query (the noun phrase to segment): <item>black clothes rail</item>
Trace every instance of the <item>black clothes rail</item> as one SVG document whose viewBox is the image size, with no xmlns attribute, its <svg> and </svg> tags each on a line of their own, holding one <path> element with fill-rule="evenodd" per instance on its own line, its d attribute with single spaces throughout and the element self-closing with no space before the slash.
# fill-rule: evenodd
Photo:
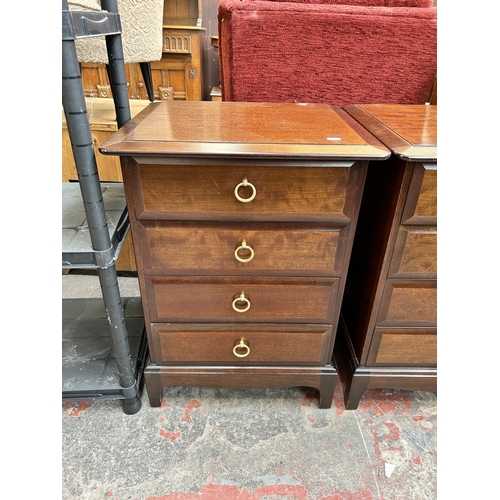
<svg viewBox="0 0 500 500">
<path fill-rule="evenodd" d="M 75 39 L 93 36 L 105 36 L 111 84 L 117 119 L 117 124 L 119 128 L 131 119 L 122 43 L 120 19 L 116 0 L 101 0 L 102 12 L 70 11 L 67 0 L 62 0 L 62 101 L 73 152 L 93 254 L 93 261 L 98 274 L 112 347 L 112 356 L 117 368 L 120 388 L 114 392 L 123 402 L 124 414 L 136 414 L 141 408 L 139 389 L 140 367 L 145 351 L 145 335 L 140 343 L 140 347 L 132 358 L 126 325 L 137 321 L 137 308 L 133 306 L 132 318 L 126 318 L 120 294 L 115 263 L 117 255 L 117 249 L 110 235 L 89 122 L 88 118 L 79 62 L 77 58 Z M 76 396 L 109 397 L 114 393 L 100 387 L 65 391 L 63 386 L 63 398 L 70 399 Z M 65 320 L 76 323 L 79 313 L 74 304 L 70 307 L 75 314 L 68 313 Z"/>
</svg>

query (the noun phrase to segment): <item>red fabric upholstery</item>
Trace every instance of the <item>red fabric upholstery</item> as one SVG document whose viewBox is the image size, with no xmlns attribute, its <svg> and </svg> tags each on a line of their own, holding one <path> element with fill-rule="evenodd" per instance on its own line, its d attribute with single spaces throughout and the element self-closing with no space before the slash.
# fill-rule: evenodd
<svg viewBox="0 0 500 500">
<path fill-rule="evenodd" d="M 400 7 L 413 7 L 428 8 L 433 6 L 433 0 L 268 0 L 271 1 L 283 2 L 283 1 L 299 3 L 322 4 L 337 4 L 350 5 L 365 6 Z"/>
<path fill-rule="evenodd" d="M 437 71 L 437 8 L 400 7 L 378 7 L 251 0 L 221 0 L 218 13 L 219 27 L 219 56 L 222 98 L 227 101 L 302 102 L 323 102 L 336 105 L 380 103 L 420 104 L 425 102 Z"/>
</svg>

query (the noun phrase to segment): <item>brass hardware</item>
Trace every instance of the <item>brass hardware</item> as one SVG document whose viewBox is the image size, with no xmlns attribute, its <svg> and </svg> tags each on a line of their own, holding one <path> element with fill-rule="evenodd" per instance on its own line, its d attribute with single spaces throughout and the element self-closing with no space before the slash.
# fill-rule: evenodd
<svg viewBox="0 0 500 500">
<path fill-rule="evenodd" d="M 241 313 L 248 311 L 250 308 L 250 303 L 249 299 L 246 298 L 244 292 L 241 292 L 241 293 L 237 298 L 233 300 L 232 305 L 233 308 L 236 312 Z M 243 302 L 247 305 L 243 308 L 238 308 L 237 305 L 238 302 Z"/>
<path fill-rule="evenodd" d="M 238 344 L 236 344 L 233 348 L 233 354 L 238 357 L 242 358 L 248 356 L 250 353 L 250 348 L 248 344 L 246 342 L 244 338 L 241 338 Z M 244 349 L 245 350 L 241 353 L 237 352 L 242 349 Z"/>
<path fill-rule="evenodd" d="M 159 96 L 160 100 L 174 100 L 173 97 L 174 89 L 173 87 L 169 87 L 159 86 L 158 88 L 159 92 Z"/>
<path fill-rule="evenodd" d="M 241 183 L 240 183 L 235 187 L 234 192 L 235 196 L 239 202 L 247 203 L 251 201 L 255 198 L 256 194 L 256 189 L 254 185 L 249 182 L 246 178 L 244 178 Z M 240 187 L 246 187 L 248 186 L 253 190 L 252 195 L 248 198 L 242 198 L 239 194 L 238 192 Z"/>
<path fill-rule="evenodd" d="M 111 97 L 111 89 L 110 85 L 97 85 L 97 89 L 99 97 L 103 98 L 107 98 Z"/>
<path fill-rule="evenodd" d="M 237 247 L 234 253 L 235 257 L 239 262 L 246 263 L 251 261 L 254 257 L 254 251 L 251 247 L 246 244 L 246 240 L 243 240 L 240 246 Z M 249 257 L 246 258 L 240 257 L 239 252 L 241 250 L 248 250 L 250 253 Z"/>
</svg>

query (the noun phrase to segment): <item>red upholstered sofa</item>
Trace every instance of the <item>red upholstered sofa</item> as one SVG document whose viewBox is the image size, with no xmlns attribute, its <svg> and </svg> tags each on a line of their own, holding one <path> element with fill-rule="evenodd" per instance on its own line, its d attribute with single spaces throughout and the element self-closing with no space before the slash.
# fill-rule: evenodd
<svg viewBox="0 0 500 500">
<path fill-rule="evenodd" d="M 421 104 L 426 102 L 437 72 L 437 9 L 432 6 L 432 0 L 221 0 L 218 11 L 220 76 L 222 99 L 228 101 L 323 102 L 340 106 L 357 103 L 390 103 Z"/>
</svg>

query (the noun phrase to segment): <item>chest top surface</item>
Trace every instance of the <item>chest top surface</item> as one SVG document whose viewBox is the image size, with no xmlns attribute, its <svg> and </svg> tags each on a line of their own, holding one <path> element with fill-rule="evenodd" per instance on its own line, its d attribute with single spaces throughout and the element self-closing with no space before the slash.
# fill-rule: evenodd
<svg viewBox="0 0 500 500">
<path fill-rule="evenodd" d="M 370 105 L 358 105 L 346 106 L 345 110 L 357 120 L 396 154 L 408 160 L 433 161 L 437 160 L 437 106 L 429 105 L 391 105 L 374 104 Z"/>
<path fill-rule="evenodd" d="M 386 159 L 390 152 L 342 109 L 324 104 L 215 102 L 201 101 L 170 101 L 152 103 L 101 145 L 100 150 L 102 154 L 131 156 L 150 155 L 191 155 L 241 157 L 279 157 L 353 159 Z"/>
</svg>

